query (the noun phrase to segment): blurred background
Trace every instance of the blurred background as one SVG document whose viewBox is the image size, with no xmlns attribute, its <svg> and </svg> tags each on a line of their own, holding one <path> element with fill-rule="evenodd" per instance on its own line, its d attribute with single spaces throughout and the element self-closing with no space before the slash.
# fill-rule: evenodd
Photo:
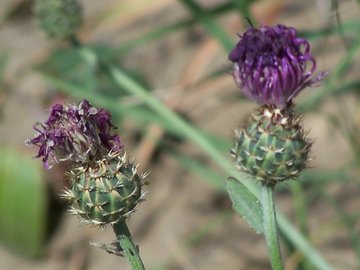
<svg viewBox="0 0 360 270">
<path fill-rule="evenodd" d="M 129 269 L 126 260 L 106 253 L 98 248 L 89 246 L 89 242 L 107 243 L 115 239 L 111 228 L 100 229 L 82 225 L 77 217 L 66 214 L 66 204 L 58 196 L 68 184 L 63 178 L 64 169 L 59 166 L 47 172 L 41 165 L 39 160 L 33 160 L 37 150 L 25 146 L 24 141 L 33 136 L 32 125 L 37 121 L 44 121 L 52 104 L 66 101 L 77 102 L 86 98 L 96 106 L 106 108 L 112 112 L 115 124 L 128 153 L 140 163 L 141 171 L 150 171 L 150 185 L 146 187 L 147 199 L 130 218 L 129 225 L 147 268 L 151 270 L 180 269 L 192 270 L 197 269 L 270 269 L 264 238 L 254 233 L 243 219 L 234 214 L 223 184 L 227 177 L 208 156 L 194 142 L 184 139 L 180 131 L 163 121 L 140 100 L 117 85 L 102 71 L 97 60 L 65 41 L 49 40 L 39 28 L 32 11 L 33 0 L 0 0 L 0 269 L 74 270 Z M 256 105 L 245 99 L 233 81 L 227 55 L 238 39 L 237 35 L 248 28 L 247 16 L 255 25 L 280 23 L 297 28 L 301 36 L 310 39 L 313 54 L 317 60 L 318 71 L 329 70 L 330 74 L 321 87 L 308 89 L 296 99 L 297 108 L 304 113 L 304 122 L 310 137 L 314 139 L 312 168 L 303 173 L 299 181 L 281 185 L 277 189 L 277 205 L 292 222 L 336 269 L 360 269 L 359 205 L 360 119 L 360 34 L 360 1 L 354 0 L 164 0 L 103 1 L 83 0 L 83 23 L 78 34 L 79 39 L 93 49 L 99 57 L 116 65 L 199 130 L 227 156 L 232 143 L 233 131 Z M 286 269 L 314 269 L 294 247 L 283 237 L 282 248 L 285 255 Z"/>
</svg>

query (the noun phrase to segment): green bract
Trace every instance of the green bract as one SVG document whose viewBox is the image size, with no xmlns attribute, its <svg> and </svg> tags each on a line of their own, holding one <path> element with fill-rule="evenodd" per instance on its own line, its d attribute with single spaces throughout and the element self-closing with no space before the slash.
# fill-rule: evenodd
<svg viewBox="0 0 360 270">
<path fill-rule="evenodd" d="M 290 179 L 296 178 L 301 170 L 306 168 L 309 158 L 311 143 L 305 136 L 301 123 L 301 118 L 290 110 L 282 110 L 269 106 L 263 106 L 251 115 L 247 122 L 243 127 L 236 131 L 236 136 L 235 145 L 231 152 L 237 163 L 240 169 L 254 176 L 266 184 L 271 185 Z"/>
<path fill-rule="evenodd" d="M 72 206 L 70 211 L 75 214 L 79 214 L 83 218 L 85 222 L 100 225 L 113 224 L 126 217 L 133 212 L 138 203 L 143 200 L 144 193 L 142 191 L 142 186 L 144 182 L 144 175 L 137 175 L 137 166 L 127 161 L 126 157 L 117 153 L 110 154 L 105 158 L 92 167 L 77 167 L 70 172 L 72 184 L 71 190 L 66 191 L 64 196 L 71 202 Z"/>
</svg>

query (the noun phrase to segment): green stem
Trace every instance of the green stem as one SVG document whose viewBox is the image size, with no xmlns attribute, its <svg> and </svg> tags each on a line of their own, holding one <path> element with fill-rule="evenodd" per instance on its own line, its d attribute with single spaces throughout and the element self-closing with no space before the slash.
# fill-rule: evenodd
<svg viewBox="0 0 360 270">
<path fill-rule="evenodd" d="M 121 220 L 113 225 L 113 228 L 117 238 L 124 253 L 124 255 L 127 259 L 133 270 L 144 270 L 145 268 L 140 257 L 139 252 L 137 246 L 133 243 L 131 235 L 126 224 L 125 220 Z"/>
<path fill-rule="evenodd" d="M 269 258 L 271 262 L 272 268 L 274 270 L 283 270 L 284 266 L 282 260 L 279 241 L 278 236 L 278 231 L 276 219 L 276 213 L 274 195 L 274 185 L 269 185 L 263 184 L 261 188 L 261 201 L 263 209 L 263 216 L 264 234 L 266 239 L 268 251 Z"/>
</svg>

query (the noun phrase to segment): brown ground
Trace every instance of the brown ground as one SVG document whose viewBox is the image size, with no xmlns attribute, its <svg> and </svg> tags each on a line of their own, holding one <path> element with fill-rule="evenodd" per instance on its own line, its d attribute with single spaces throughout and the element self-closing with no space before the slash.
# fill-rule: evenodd
<svg viewBox="0 0 360 270">
<path fill-rule="evenodd" d="M 130 227 L 136 241 L 140 246 L 142 257 L 148 269 L 183 269 L 190 270 L 241 269 L 248 270 L 269 269 L 263 237 L 252 232 L 243 220 L 230 213 L 229 201 L 201 178 L 182 168 L 177 161 L 165 154 L 160 154 L 155 163 L 151 163 L 144 169 L 152 171 L 149 177 L 151 184 L 147 187 L 148 201 L 142 204 L 130 220 Z M 192 89 L 192 85 L 207 74 L 227 64 L 226 55 L 217 43 L 202 32 L 199 26 L 172 34 L 166 38 L 134 50 L 125 58 L 127 67 L 141 70 L 159 96 L 173 106 L 179 98 L 176 109 L 184 113 L 200 127 L 208 131 L 228 138 L 232 136 L 231 130 L 238 125 L 241 119 L 253 106 L 234 97 L 237 92 L 230 75 Z M 31 126 L 34 121 L 45 118 L 43 101 L 47 94 L 47 86 L 41 78 L 28 68 L 45 58 L 54 43 L 47 40 L 26 11 L 16 16 L 0 24 L 0 52 L 8 52 L 10 59 L 6 74 L 9 93 L 0 97 L 3 115 L 0 124 L 0 142 L 21 148 L 25 138 L 32 136 Z M 0 246 L 0 269 L 52 270 L 63 269 L 70 270 L 129 269 L 124 259 L 108 255 L 100 249 L 88 246 L 89 240 L 100 243 L 112 241 L 114 236 L 110 228 L 102 230 L 80 226 L 76 217 L 66 216 L 51 240 L 43 260 L 29 261 L 15 255 Z M 99 1 L 86 1 L 86 23 L 81 33 L 82 40 L 94 42 L 108 42 L 116 44 L 140 35 L 154 27 L 186 17 L 187 13 L 177 2 L 168 0 L 136 1 L 103 0 Z M 344 231 L 323 231 L 318 228 L 335 219 L 336 215 L 326 201 L 317 201 L 309 210 L 311 228 L 317 241 L 315 245 L 336 269 L 356 269 L 356 258 Z M 305 29 L 324 26 L 333 14 L 329 11 L 320 10 L 313 1 L 276 0 L 263 2 L 255 11 L 261 22 L 279 22 Z M 306 126 L 311 127 L 310 137 L 317 138 L 313 151 L 316 159 L 312 165 L 322 169 L 332 169 L 337 168 L 351 159 L 351 152 L 346 142 L 321 115 L 310 114 L 305 117 Z M 318 57 L 319 70 L 330 69 L 344 53 L 343 47 L 338 40 L 327 40 L 314 46 L 314 52 Z M 329 188 L 341 198 L 344 208 L 351 212 L 358 209 L 356 189 L 338 190 L 337 186 Z M 220 18 L 221 23 L 236 40 L 236 33 L 245 29 L 234 12 Z M 149 146 L 146 140 L 137 146 L 130 144 L 132 138 L 122 135 L 129 151 L 145 164 Z M 341 1 L 340 14 L 345 19 L 359 17 L 359 7 L 355 0 Z M 288 216 L 292 217 L 292 200 L 287 192 L 279 194 L 278 204 Z M 181 151 L 204 159 L 203 153 L 191 144 L 182 144 Z M 189 244 L 195 233 L 204 228 L 210 223 L 214 224 L 203 238 L 199 237 L 193 244 Z M 23 1 L 0 0 L 0 5 L 4 11 Z M 349 97 L 349 108 L 356 116 L 355 102 Z M 333 111 L 333 103 L 328 102 L 321 110 Z M 292 269 L 293 257 L 288 257 L 286 269 Z M 161 134 L 161 130 L 153 125 L 152 130 Z M 221 1 L 211 0 L 205 2 L 209 5 Z M 318 0 L 317 3 L 331 2 Z"/>
</svg>

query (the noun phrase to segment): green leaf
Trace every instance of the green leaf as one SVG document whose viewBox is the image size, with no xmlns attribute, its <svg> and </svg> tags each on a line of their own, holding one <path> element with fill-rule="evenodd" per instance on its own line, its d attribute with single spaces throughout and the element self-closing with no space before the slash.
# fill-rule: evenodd
<svg viewBox="0 0 360 270">
<path fill-rule="evenodd" d="M 40 255 L 45 241 L 46 233 L 47 200 L 46 195 L 46 189 L 43 180 L 41 166 L 35 161 L 28 157 L 9 149 L 2 149 L 0 157 L 0 242 L 6 246 L 19 253 L 27 256 L 34 257 Z"/>
<path fill-rule="evenodd" d="M 258 199 L 240 182 L 236 178 L 230 177 L 226 181 L 225 186 L 228 192 L 233 205 L 234 210 L 248 222 L 251 228 L 255 230 L 258 233 L 263 233 L 263 218 L 262 207 Z"/>
</svg>

